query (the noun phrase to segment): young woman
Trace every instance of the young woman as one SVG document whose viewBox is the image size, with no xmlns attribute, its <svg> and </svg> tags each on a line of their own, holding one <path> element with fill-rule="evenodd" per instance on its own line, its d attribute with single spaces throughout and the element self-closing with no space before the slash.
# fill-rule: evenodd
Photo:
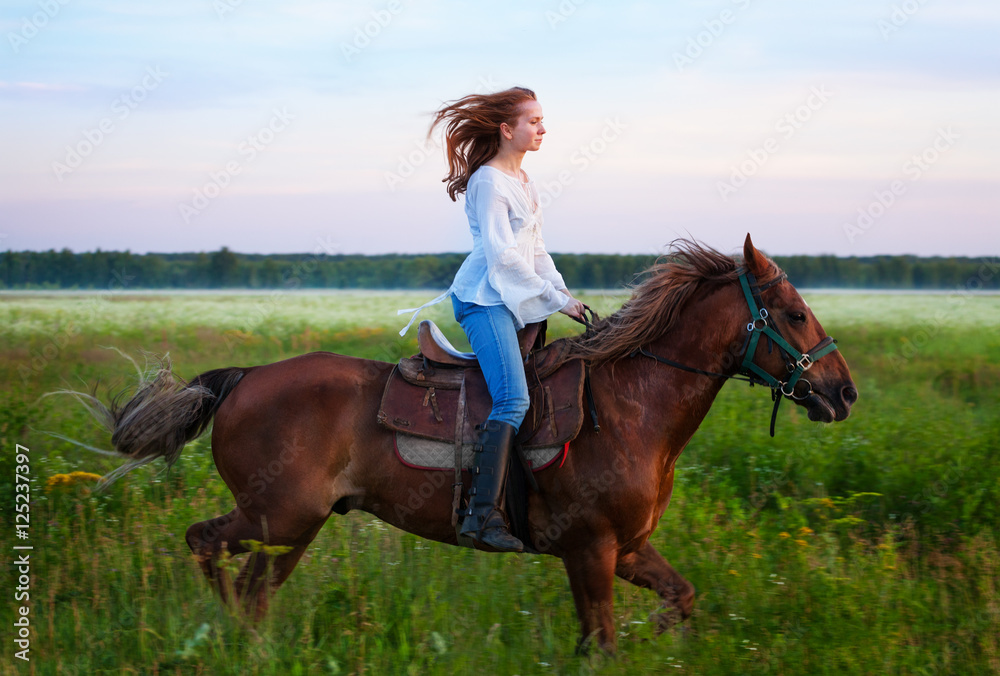
<svg viewBox="0 0 1000 676">
<path fill-rule="evenodd" d="M 545 131 L 541 107 L 532 90 L 517 87 L 492 94 L 467 96 L 443 106 L 436 113 L 429 132 L 443 124 L 449 168 L 447 191 L 453 202 L 461 192 L 466 194 L 465 208 L 473 238 L 473 249 L 462 265 L 448 291 L 420 308 L 399 312 L 415 312 L 401 335 L 405 333 L 421 309 L 451 297 L 455 316 L 465 332 L 483 370 L 494 408 L 481 430 L 479 454 L 461 533 L 501 551 L 523 551 L 523 543 L 510 533 L 498 503 L 509 463 L 514 437 L 529 406 L 527 382 L 515 332 L 528 323 L 538 322 L 558 311 L 573 317 L 582 317 L 583 304 L 572 297 L 545 248 L 541 233 L 542 219 L 537 188 L 520 167 L 526 152 L 539 150 Z"/>
</svg>

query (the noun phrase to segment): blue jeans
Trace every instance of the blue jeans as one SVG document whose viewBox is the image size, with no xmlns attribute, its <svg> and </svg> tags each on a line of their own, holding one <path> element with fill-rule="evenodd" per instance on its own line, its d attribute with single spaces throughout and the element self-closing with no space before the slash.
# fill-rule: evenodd
<svg viewBox="0 0 1000 676">
<path fill-rule="evenodd" d="M 511 424 L 515 429 L 520 427 L 529 406 L 528 387 L 517 338 L 513 315 L 504 305 L 484 306 L 462 301 L 453 295 L 452 302 L 455 317 L 465 332 L 472 348 L 479 360 L 492 400 L 493 407 L 489 419 Z"/>
</svg>

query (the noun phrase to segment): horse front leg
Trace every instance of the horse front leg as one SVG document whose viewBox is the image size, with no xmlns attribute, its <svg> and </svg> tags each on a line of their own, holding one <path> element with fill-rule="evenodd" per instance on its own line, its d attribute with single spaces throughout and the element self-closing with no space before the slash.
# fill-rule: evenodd
<svg viewBox="0 0 1000 676">
<path fill-rule="evenodd" d="M 615 572 L 617 576 L 638 586 L 654 590 L 663 599 L 665 610 L 654 615 L 660 633 L 687 619 L 693 611 L 695 592 L 694 586 L 677 572 L 648 541 L 639 550 L 619 558 Z"/>
<path fill-rule="evenodd" d="M 616 557 L 616 546 L 612 544 L 568 553 L 562 559 L 567 572 L 582 633 L 577 652 L 586 652 L 591 642 L 596 642 L 599 648 L 609 653 L 615 653 L 617 637 L 614 630 L 613 615 L 613 581 Z"/>
</svg>

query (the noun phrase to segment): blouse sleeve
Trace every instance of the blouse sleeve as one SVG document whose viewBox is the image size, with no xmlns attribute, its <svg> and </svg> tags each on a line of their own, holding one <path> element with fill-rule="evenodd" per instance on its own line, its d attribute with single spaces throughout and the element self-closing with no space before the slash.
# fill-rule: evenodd
<svg viewBox="0 0 1000 676">
<path fill-rule="evenodd" d="M 544 280 L 551 282 L 556 289 L 560 291 L 567 290 L 567 287 L 562 276 L 557 270 L 553 261 L 549 253 L 547 252 L 540 228 L 536 231 L 535 244 L 534 269 L 536 273 Z"/>
<path fill-rule="evenodd" d="M 533 317 L 548 316 L 562 309 L 570 299 L 556 288 L 553 282 L 540 276 L 530 264 L 519 254 L 508 216 L 508 204 L 495 185 L 488 181 L 478 181 L 468 190 L 467 197 L 472 199 L 482 241 L 487 267 L 488 281 L 517 319 L 523 325 L 522 317 Z"/>
</svg>

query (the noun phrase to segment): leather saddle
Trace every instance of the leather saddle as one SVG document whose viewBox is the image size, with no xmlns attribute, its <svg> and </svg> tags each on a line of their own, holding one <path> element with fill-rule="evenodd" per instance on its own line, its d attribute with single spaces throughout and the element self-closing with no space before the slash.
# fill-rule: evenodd
<svg viewBox="0 0 1000 676">
<path fill-rule="evenodd" d="M 479 435 L 475 425 L 485 422 L 492 409 L 492 402 L 482 372 L 474 354 L 457 351 L 431 321 L 423 320 L 418 329 L 419 353 L 413 357 L 401 359 L 390 376 L 384 391 L 377 421 L 395 432 L 453 444 L 475 444 Z M 529 387 L 530 406 L 515 440 L 525 449 L 563 445 L 576 437 L 583 423 L 584 362 L 578 359 L 561 363 L 568 345 L 560 339 L 545 347 L 545 322 L 527 326 L 518 333 Z"/>
</svg>

